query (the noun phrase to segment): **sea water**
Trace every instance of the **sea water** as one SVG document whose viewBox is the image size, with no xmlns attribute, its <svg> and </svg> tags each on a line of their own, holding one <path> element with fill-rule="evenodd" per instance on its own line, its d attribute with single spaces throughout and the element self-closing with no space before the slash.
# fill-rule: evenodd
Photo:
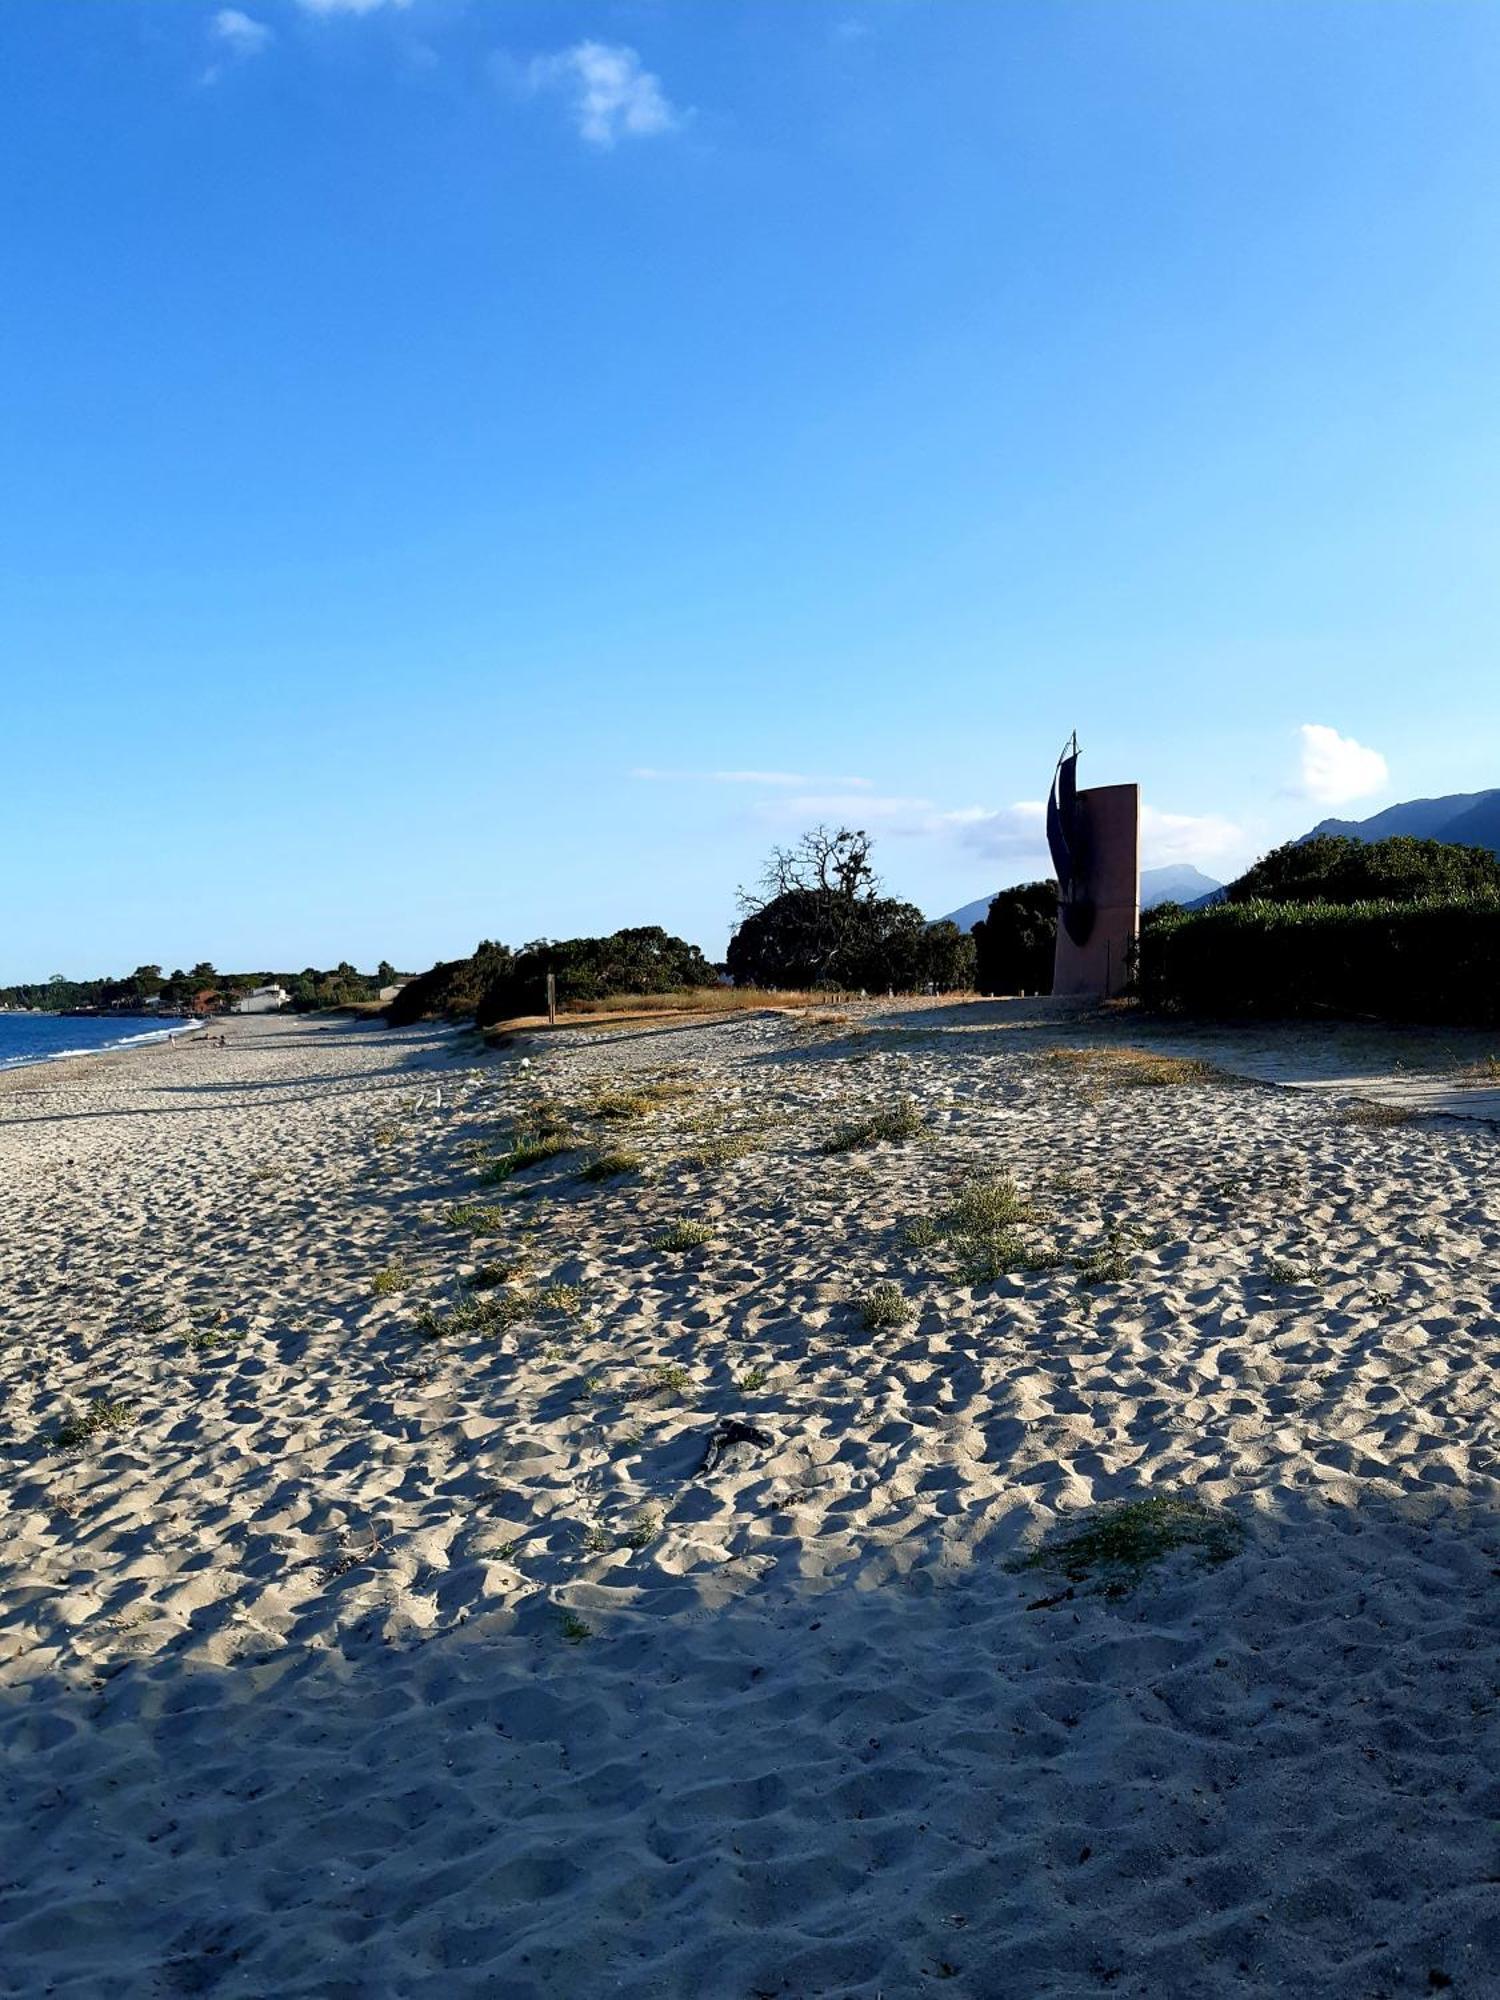
<svg viewBox="0 0 1500 2000">
<path fill-rule="evenodd" d="M 196 1024 L 173 1017 L 163 1020 L 160 1016 L 115 1014 L 93 1017 L 67 1017 L 55 1014 L 0 1012 L 0 1070 L 145 1041 L 164 1039 Z"/>
</svg>

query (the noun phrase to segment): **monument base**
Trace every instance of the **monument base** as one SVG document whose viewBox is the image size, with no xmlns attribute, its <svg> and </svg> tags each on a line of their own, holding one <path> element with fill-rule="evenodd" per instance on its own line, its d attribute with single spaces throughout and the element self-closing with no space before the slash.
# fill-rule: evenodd
<svg viewBox="0 0 1500 2000">
<path fill-rule="evenodd" d="M 1093 924 L 1084 942 L 1076 944 L 1059 921 L 1052 992 L 1054 997 L 1112 998 L 1124 991 L 1130 975 L 1132 953 L 1139 926 L 1139 788 L 1135 783 L 1091 788 L 1076 792 L 1076 811 L 1083 852 L 1091 857 L 1090 882 L 1094 898 Z"/>
</svg>

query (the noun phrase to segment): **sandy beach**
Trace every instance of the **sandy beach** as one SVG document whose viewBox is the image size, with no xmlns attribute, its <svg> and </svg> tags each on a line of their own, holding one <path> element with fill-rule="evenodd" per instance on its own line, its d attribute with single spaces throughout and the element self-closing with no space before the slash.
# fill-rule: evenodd
<svg viewBox="0 0 1500 2000">
<path fill-rule="evenodd" d="M 463 1032 L 275 1018 L 226 1022 L 227 1046 L 150 1047 L 11 1073 L 0 1085 L 0 1315 L 6 1529 L 0 1565 L 0 1991 L 29 1995 L 881 1996 L 1470 1996 L 1500 1993 L 1500 1128 L 1482 1119 L 1362 1111 L 1344 1044 L 1310 1065 L 1327 1090 L 1266 1082 L 1265 1036 L 1148 1078 L 1114 1053 L 1140 1033 L 1023 1007 L 890 1007 L 522 1039 L 492 1054 Z M 1108 1504 L 1155 1495 L 1195 1502 L 1222 1532 L 1125 1578 L 1078 1561 L 1020 1567 Z M 973 1181 L 1013 1195 L 1015 1267 L 988 1276 L 959 1219 Z M 579 1142 L 499 1178 L 517 1119 Z M 914 1132 L 865 1145 L 853 1127 L 898 1109 Z"/>
</svg>

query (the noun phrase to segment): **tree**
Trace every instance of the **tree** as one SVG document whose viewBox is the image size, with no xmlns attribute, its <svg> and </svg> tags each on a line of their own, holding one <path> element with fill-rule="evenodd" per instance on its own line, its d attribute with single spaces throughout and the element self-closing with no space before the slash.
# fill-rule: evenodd
<svg viewBox="0 0 1500 2000">
<path fill-rule="evenodd" d="M 975 981 L 981 993 L 998 994 L 1034 993 L 1051 991 L 1057 927 L 1058 891 L 1055 881 L 1034 881 L 1002 891 L 992 899 L 987 916 L 974 926 Z"/>
<path fill-rule="evenodd" d="M 1488 850 L 1405 836 L 1367 843 L 1345 836 L 1320 835 L 1301 842 L 1284 845 L 1267 854 L 1225 890 L 1225 900 L 1233 904 L 1253 901 L 1354 903 L 1371 900 L 1415 901 L 1430 897 L 1500 892 L 1500 860 Z"/>
<path fill-rule="evenodd" d="M 699 948 L 655 925 L 626 928 L 606 936 L 536 941 L 524 947 L 494 979 L 480 1001 L 476 1017 L 480 1026 L 518 1015 L 544 1011 L 548 975 L 552 974 L 559 1003 L 578 1005 L 619 995 L 646 995 L 714 985 L 716 975 Z"/>
<path fill-rule="evenodd" d="M 386 1007 L 386 1019 L 391 1026 L 404 1026 L 426 1018 L 459 1019 L 474 1015 L 482 998 L 514 965 L 514 953 L 505 945 L 492 941 L 482 941 L 468 958 L 439 962 L 424 973 L 410 980 Z"/>
<path fill-rule="evenodd" d="M 932 984 L 948 991 L 969 984 L 973 961 L 968 943 L 951 923 L 929 926 L 916 906 L 878 894 L 880 883 L 870 859 L 872 841 L 862 830 L 818 828 L 790 849 L 775 849 L 762 878 L 763 895 L 740 894 L 744 916 L 728 946 L 727 965 L 735 984 L 785 989 L 921 990 Z"/>
<path fill-rule="evenodd" d="M 760 893 L 739 890 L 740 909 L 751 914 L 778 898 L 792 892 L 815 892 L 848 902 L 875 897 L 881 885 L 869 857 L 874 843 L 865 831 L 840 828 L 833 832 L 821 824 L 803 835 L 793 848 L 774 848 L 761 877 Z"/>
<path fill-rule="evenodd" d="M 388 961 L 382 959 L 377 968 L 376 979 L 381 987 L 394 983 L 398 976 L 395 967 Z"/>
</svg>

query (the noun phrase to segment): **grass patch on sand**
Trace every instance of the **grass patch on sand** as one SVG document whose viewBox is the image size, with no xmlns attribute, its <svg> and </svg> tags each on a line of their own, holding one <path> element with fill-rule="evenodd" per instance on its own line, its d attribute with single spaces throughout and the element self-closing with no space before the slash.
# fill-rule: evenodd
<svg viewBox="0 0 1500 2000">
<path fill-rule="evenodd" d="M 1122 1229 L 1113 1226 L 1108 1232 L 1103 1242 L 1074 1257 L 1073 1264 L 1080 1286 L 1092 1286 L 1125 1282 L 1130 1277 L 1133 1267 L 1128 1238 Z"/>
<path fill-rule="evenodd" d="M 484 1290 L 496 1288 L 523 1273 L 526 1267 L 525 1259 L 492 1260 L 478 1266 L 466 1281 L 469 1290 Z"/>
<path fill-rule="evenodd" d="M 100 1398 L 93 1398 L 82 1410 L 71 1413 L 63 1418 L 51 1441 L 51 1448 L 56 1451 L 78 1449 L 100 1437 L 118 1433 L 129 1428 L 136 1420 L 134 1410 L 124 1401 L 113 1402 Z"/>
<path fill-rule="evenodd" d="M 1178 1550 L 1191 1550 L 1204 1565 L 1217 1566 L 1239 1553 L 1245 1531 L 1232 1515 L 1186 1498 L 1161 1494 L 1100 1509 L 1080 1527 L 1063 1533 L 1008 1566 L 1015 1572 L 1048 1571 L 1060 1573 L 1072 1583 L 1098 1582 L 1109 1596 L 1121 1596 L 1139 1584 L 1151 1567 Z"/>
<path fill-rule="evenodd" d="M 1341 1107 L 1338 1115 L 1340 1122 L 1346 1125 L 1379 1129 L 1408 1125 L 1417 1114 L 1411 1107 L 1360 1100 L 1355 1100 Z"/>
<path fill-rule="evenodd" d="M 485 1289 L 476 1297 L 471 1290 L 443 1312 L 429 1304 L 416 1315 L 415 1329 L 422 1338 L 431 1340 L 466 1334 L 500 1334 L 520 1325 L 540 1325 L 549 1320 L 570 1320 L 580 1318 L 586 1307 L 586 1295 L 580 1286 L 559 1283 L 539 1288 Z"/>
<path fill-rule="evenodd" d="M 687 1165 L 701 1169 L 707 1169 L 728 1164 L 762 1148 L 764 1141 L 758 1134 L 747 1132 L 731 1132 L 705 1139 L 693 1149 L 682 1156 Z"/>
<path fill-rule="evenodd" d="M 1009 1176 L 971 1178 L 962 1185 L 953 1201 L 936 1215 L 914 1218 L 902 1234 L 907 1247 L 916 1250 L 946 1248 L 952 1253 L 961 1282 L 972 1286 L 993 1283 L 1012 1273 L 1037 1274 L 1057 1268 L 1063 1260 L 1059 1251 L 1022 1236 L 1020 1226 L 1036 1220 L 1032 1204 L 1023 1196 Z"/>
<path fill-rule="evenodd" d="M 616 1148 L 599 1153 L 586 1162 L 579 1172 L 579 1178 L 587 1182 L 598 1183 L 640 1171 L 643 1162 L 641 1154 L 629 1148 Z"/>
<path fill-rule="evenodd" d="M 863 1327 L 868 1331 L 895 1329 L 911 1323 L 917 1317 L 917 1309 L 895 1281 L 885 1280 L 872 1285 L 858 1303 Z"/>
<path fill-rule="evenodd" d="M 677 1217 L 653 1239 L 652 1248 L 666 1252 L 683 1252 L 705 1246 L 713 1240 L 715 1233 L 714 1225 L 704 1220 Z"/>
<path fill-rule="evenodd" d="M 498 1232 L 505 1226 L 506 1218 L 503 1210 L 496 1205 L 471 1202 L 453 1203 L 445 1212 L 443 1220 L 447 1227 L 475 1234 L 486 1234 Z"/>
<path fill-rule="evenodd" d="M 404 1290 L 412 1280 L 406 1268 L 398 1259 L 376 1272 L 371 1285 L 372 1294 L 378 1298 L 391 1296 Z"/>
<path fill-rule="evenodd" d="M 1015 1228 L 999 1228 L 961 1239 L 958 1253 L 959 1276 L 969 1286 L 991 1284 L 1008 1275 L 1038 1275 L 1057 1269 L 1064 1261 L 1061 1253 L 1050 1246 L 1030 1243 Z"/>
<path fill-rule="evenodd" d="M 480 1173 L 480 1180 L 490 1184 L 502 1183 L 518 1173 L 553 1158 L 578 1150 L 578 1140 L 570 1134 L 559 1132 L 519 1135 L 508 1150 L 494 1158 Z"/>
<path fill-rule="evenodd" d="M 824 1155 L 835 1155 L 870 1148 L 883 1143 L 902 1143 L 920 1136 L 926 1131 L 925 1122 L 913 1099 L 903 1096 L 890 1105 L 841 1126 L 822 1143 L 820 1150 Z"/>
<path fill-rule="evenodd" d="M 1322 1281 L 1322 1271 L 1314 1264 L 1271 1256 L 1266 1258 L 1261 1268 L 1261 1277 L 1264 1282 L 1276 1286 L 1320 1285 Z"/>
<path fill-rule="evenodd" d="M 630 1089 L 612 1089 L 599 1092 L 587 1108 L 586 1116 L 607 1122 L 631 1122 L 644 1119 L 653 1112 L 696 1093 L 697 1085 L 680 1078 L 664 1078 Z"/>
<path fill-rule="evenodd" d="M 1042 1059 L 1050 1067 L 1083 1076 L 1095 1084 L 1124 1088 L 1204 1085 L 1225 1080 L 1223 1073 L 1206 1061 L 1157 1053 L 1148 1049 L 1133 1047 L 1062 1048 L 1047 1052 Z"/>
</svg>

